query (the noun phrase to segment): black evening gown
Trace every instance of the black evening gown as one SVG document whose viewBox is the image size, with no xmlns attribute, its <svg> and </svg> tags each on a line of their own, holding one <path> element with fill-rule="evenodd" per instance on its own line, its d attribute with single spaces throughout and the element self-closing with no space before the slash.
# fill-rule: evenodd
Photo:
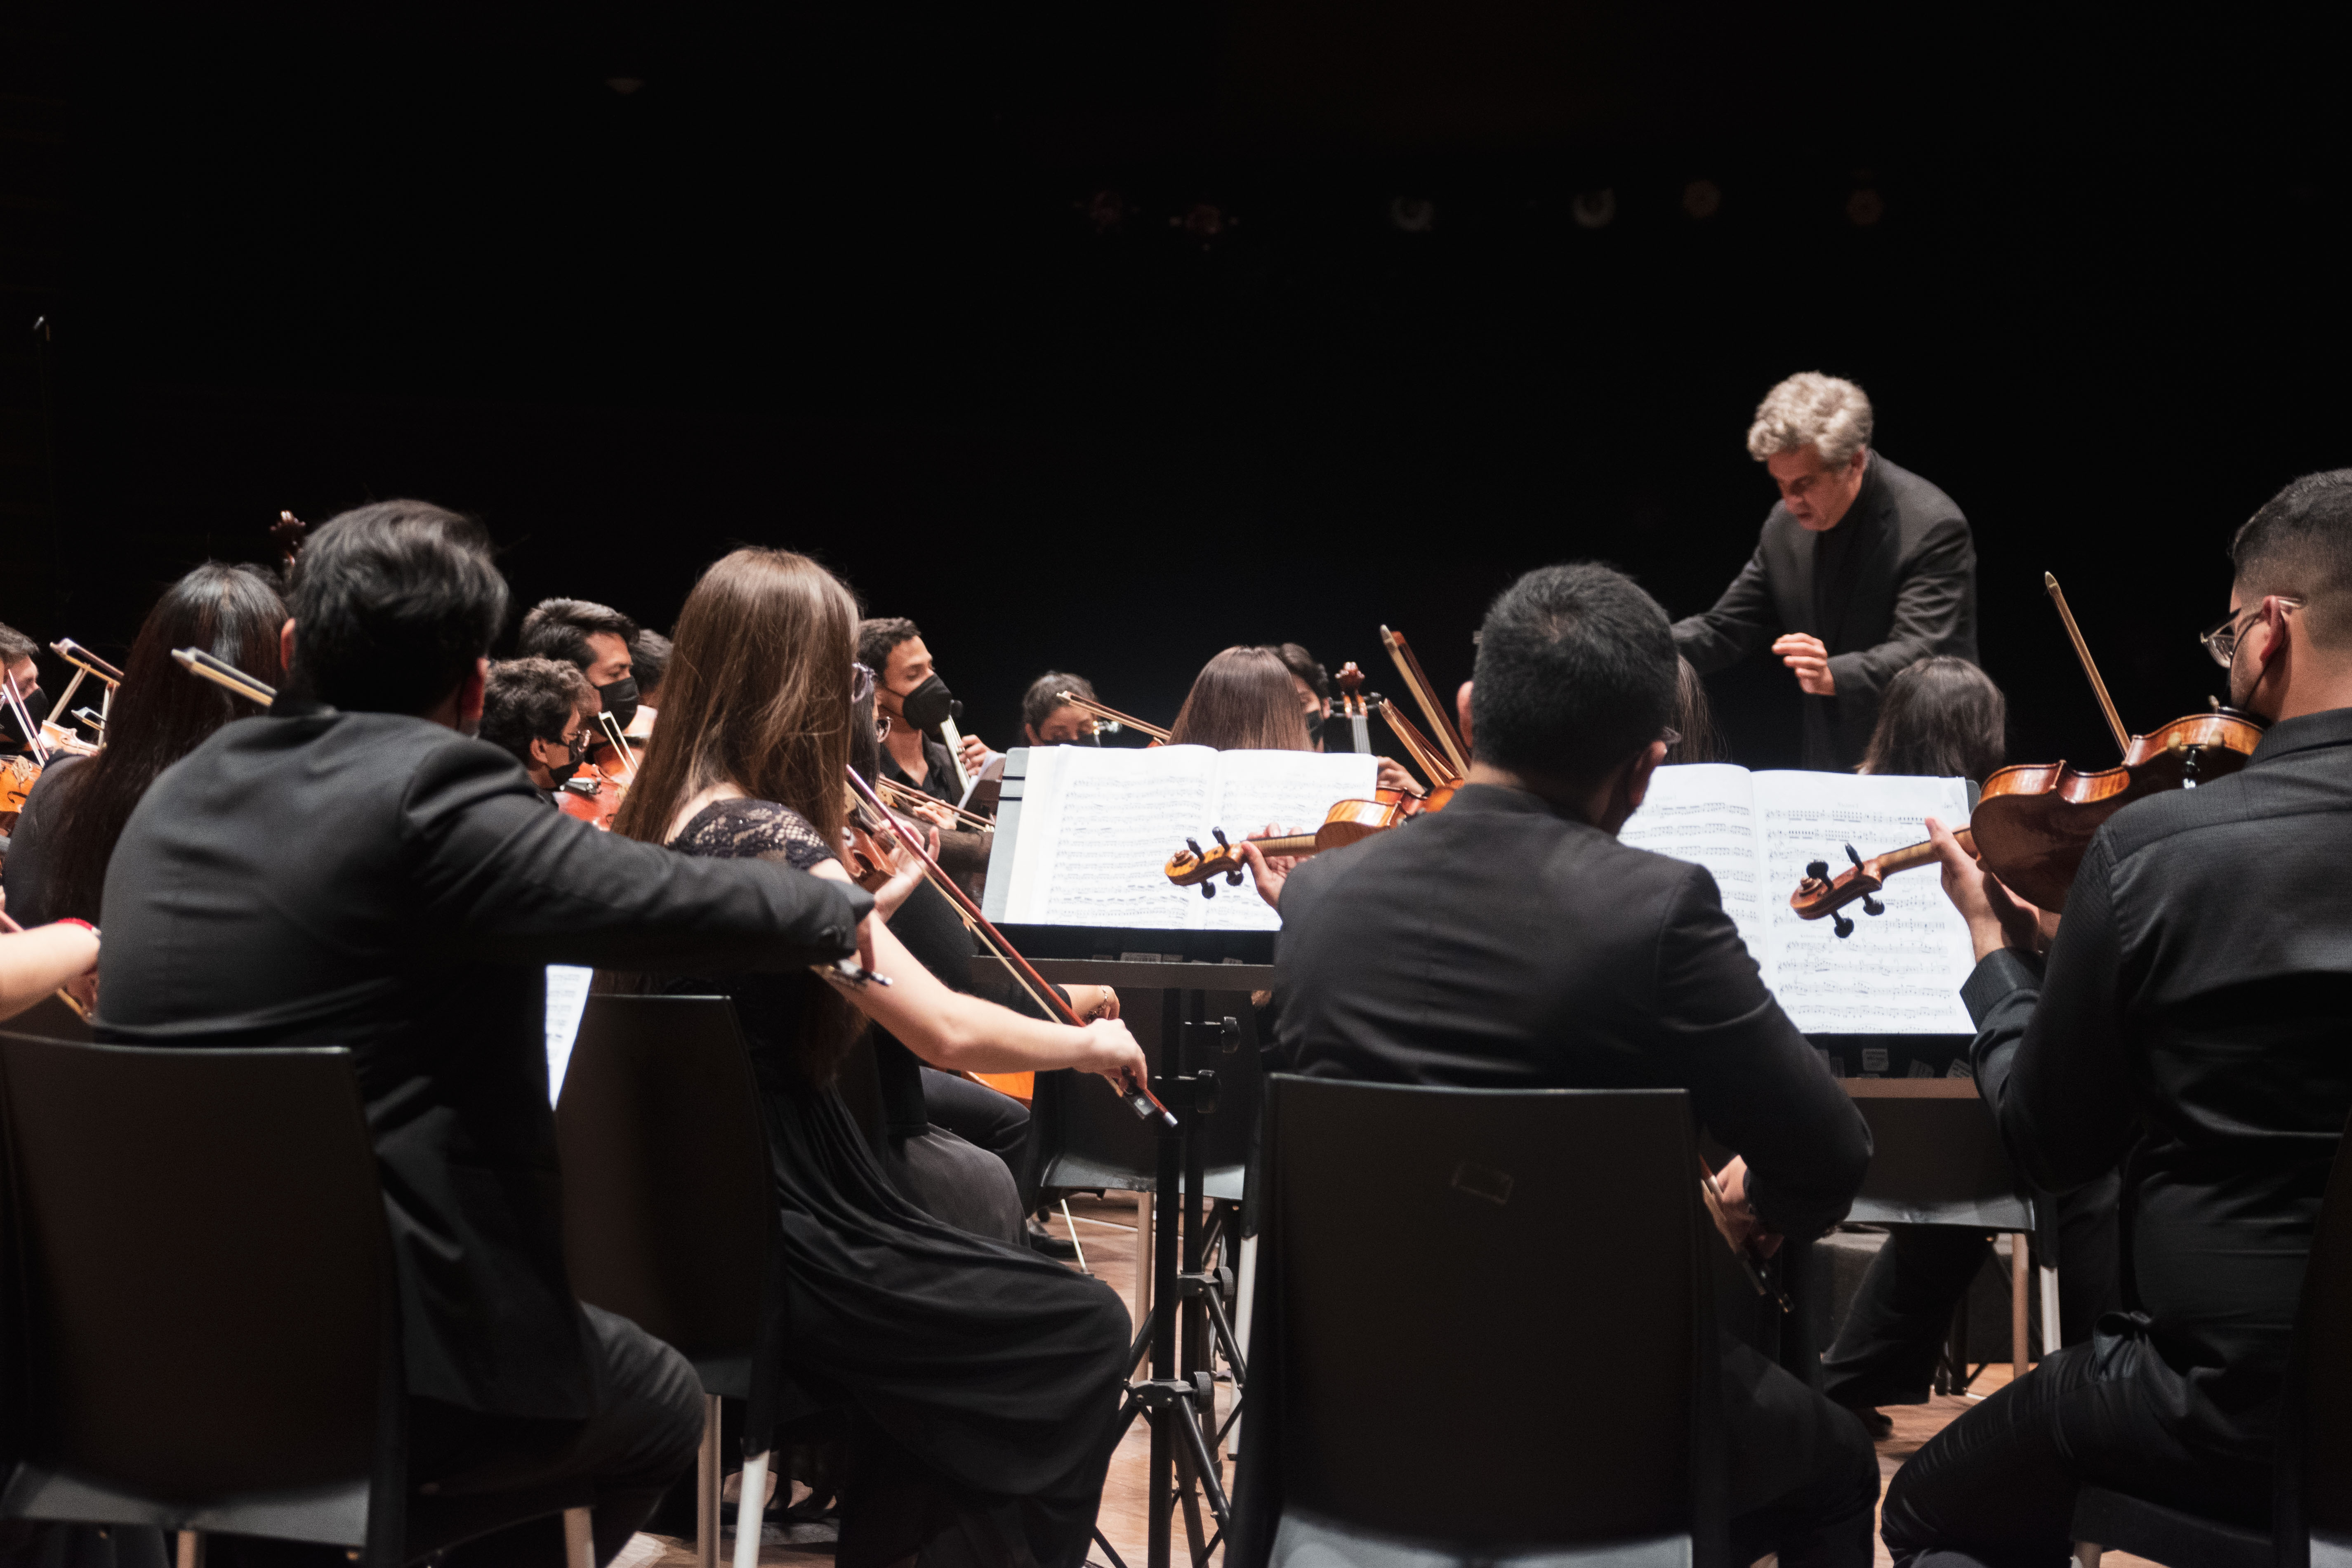
<svg viewBox="0 0 2352 1568">
<path fill-rule="evenodd" d="M 996 1568 L 1078 1568 L 1084 1561 L 1110 1453 L 1130 1330 L 1124 1304 L 1108 1286 L 1023 1248 L 977 1237 L 931 1217 L 901 1194 L 882 1170 L 835 1087 L 813 1081 L 800 1061 L 803 1022 L 824 983 L 805 973 L 661 978 L 661 990 L 731 995 L 748 1039 L 772 1141 L 786 1271 L 785 1367 L 810 1397 L 851 1414 L 853 1451 L 842 1493 L 841 1568 L 877 1568 L 915 1554 L 926 1568 L 969 1562 Z M 669 847 L 692 856 L 781 858 L 806 869 L 832 852 L 803 817 L 775 803 L 735 799 L 715 804 L 695 816 Z"/>
</svg>

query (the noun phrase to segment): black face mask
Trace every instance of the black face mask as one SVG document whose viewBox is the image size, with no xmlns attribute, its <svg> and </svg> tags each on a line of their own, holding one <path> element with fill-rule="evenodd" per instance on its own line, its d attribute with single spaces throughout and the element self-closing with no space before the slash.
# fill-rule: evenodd
<svg viewBox="0 0 2352 1568">
<path fill-rule="evenodd" d="M 901 699 L 902 711 L 908 723 L 919 731 L 931 731 L 945 721 L 961 716 L 963 705 L 952 697 L 942 679 L 934 673 Z"/>
<path fill-rule="evenodd" d="M 1319 738 L 1327 721 L 1326 716 L 1318 712 L 1304 715 L 1308 741 L 1312 743 Z"/>
<path fill-rule="evenodd" d="M 49 700 L 38 686 L 20 689 L 19 696 L 26 714 L 37 731 L 42 720 L 48 714 Z M 20 727 L 16 722 L 14 704 L 0 705 L 0 721 L 8 733 L 16 735 Z M 30 736 L 17 735 L 18 740 L 29 742 Z"/>
<path fill-rule="evenodd" d="M 547 767 L 547 771 L 554 786 L 560 787 L 571 780 L 579 771 L 583 764 L 581 761 L 574 760 L 557 766 Z"/>
<path fill-rule="evenodd" d="M 613 715 L 615 722 L 625 730 L 635 715 L 639 705 L 639 689 L 632 674 L 595 688 L 602 700 L 604 710 Z"/>
</svg>

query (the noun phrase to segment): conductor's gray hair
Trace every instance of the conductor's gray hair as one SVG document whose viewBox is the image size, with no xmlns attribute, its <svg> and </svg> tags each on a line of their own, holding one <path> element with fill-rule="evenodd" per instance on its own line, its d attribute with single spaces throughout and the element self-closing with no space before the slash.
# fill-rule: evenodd
<svg viewBox="0 0 2352 1568">
<path fill-rule="evenodd" d="M 1771 389 L 1759 405 L 1746 441 L 1749 454 L 1758 461 L 1810 446 L 1818 447 L 1823 465 L 1833 468 L 1843 466 L 1871 444 L 1874 418 L 1869 399 L 1861 387 L 1850 381 L 1815 372 L 1792 374 Z"/>
</svg>

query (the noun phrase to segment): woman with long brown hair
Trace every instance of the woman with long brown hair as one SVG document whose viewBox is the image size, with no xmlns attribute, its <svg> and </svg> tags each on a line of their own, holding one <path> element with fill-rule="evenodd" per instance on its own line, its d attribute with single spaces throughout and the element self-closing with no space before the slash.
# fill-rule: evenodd
<svg viewBox="0 0 2352 1568">
<path fill-rule="evenodd" d="M 861 1134 L 835 1083 L 845 1053 L 869 1018 L 934 1064 L 993 1072 L 1077 1067 L 1121 1082 L 1148 1070 L 1130 1036 L 1113 1019 L 1078 1028 L 1027 1017 L 942 986 L 884 926 L 876 928 L 873 967 L 891 986 L 835 987 L 809 974 L 737 974 L 656 981 L 661 988 L 730 994 L 748 1038 L 770 1128 L 785 1258 L 786 1366 L 813 1400 L 850 1415 L 853 1451 L 842 1492 L 842 1568 L 875 1568 L 913 1555 L 935 1563 L 978 1552 L 1017 1567 L 1076 1568 L 1083 1561 L 1108 1460 L 1127 1349 L 1128 1314 L 1108 1288 L 1013 1246 L 982 1239 L 933 1217 L 895 1186 Z M 779 550 L 740 549 L 714 564 L 688 597 L 675 627 L 661 721 L 614 831 L 692 855 L 781 859 L 817 875 L 846 877 L 838 861 L 856 702 L 870 690 L 871 674 L 853 666 L 856 605 L 846 589 L 812 560 Z"/>
<path fill-rule="evenodd" d="M 1270 750 L 1307 751 L 1313 749 L 1288 668 L 1274 649 L 1235 645 L 1214 655 L 1199 672 L 1171 729 L 1169 744 L 1200 744 L 1221 750 Z"/>
</svg>

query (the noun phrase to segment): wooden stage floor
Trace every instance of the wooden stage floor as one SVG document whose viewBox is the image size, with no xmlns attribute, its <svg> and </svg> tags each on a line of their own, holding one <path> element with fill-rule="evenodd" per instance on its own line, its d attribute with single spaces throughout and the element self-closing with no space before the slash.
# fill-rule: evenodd
<svg viewBox="0 0 2352 1568">
<path fill-rule="evenodd" d="M 1149 1436 L 1139 1422 L 1131 1428 L 1111 1463 L 1097 1523 L 1129 1568 L 1144 1568 L 1147 1529 Z M 1124 1195 L 1107 1201 L 1074 1200 L 1071 1208 L 1088 1270 L 1109 1282 L 1134 1308 L 1134 1208 Z M 1937 1396 L 1926 1405 L 1889 1408 L 1895 1431 L 1877 1445 L 1883 1484 L 1906 1458 L 1975 1401 L 1958 1396 Z M 692 1542 L 641 1535 L 615 1568 L 694 1568 Z M 805 1568 L 830 1568 L 831 1552 L 768 1545 L 761 1552 L 760 1563 Z M 2006 1363 L 1989 1366 L 1977 1381 L 1977 1393 L 1987 1395 L 2011 1380 Z M 2108 1552 L 2103 1562 L 2111 1568 L 2154 1568 L 2129 1554 Z M 1183 1562 L 1184 1538 L 1180 1519 L 1173 1535 L 1178 1563 Z M 1876 1549 L 1877 1568 L 1892 1568 L 1883 1542 Z M 1093 1568 L 1110 1568 L 1097 1547 L 1092 1555 Z M 1052 1224 L 1056 1234 L 1068 1234 L 1058 1215 Z"/>
</svg>

